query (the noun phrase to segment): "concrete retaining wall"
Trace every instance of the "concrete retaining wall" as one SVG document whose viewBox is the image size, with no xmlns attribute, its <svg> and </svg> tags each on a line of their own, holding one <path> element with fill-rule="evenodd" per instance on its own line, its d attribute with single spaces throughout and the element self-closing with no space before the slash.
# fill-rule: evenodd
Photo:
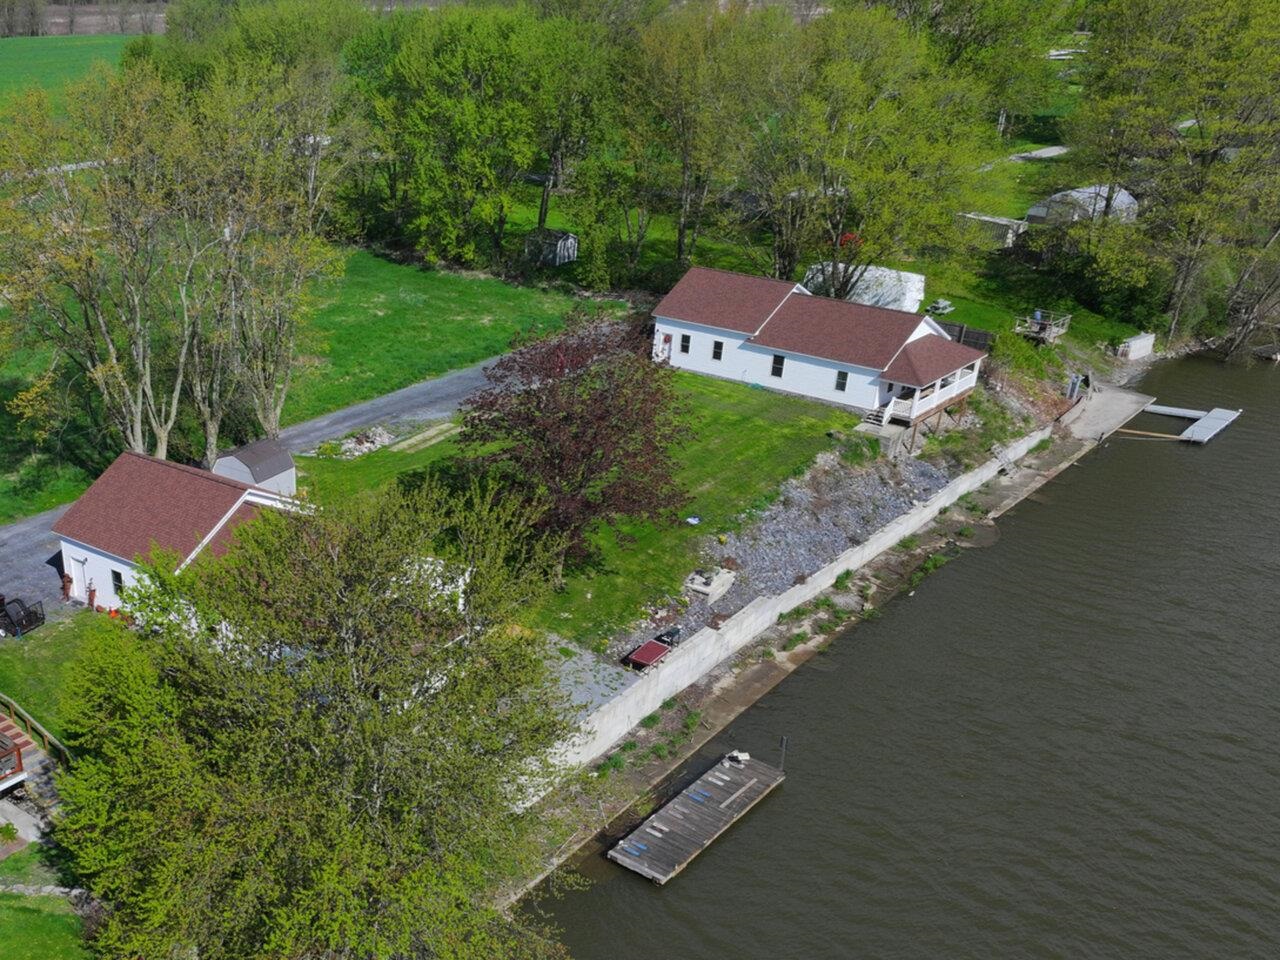
<svg viewBox="0 0 1280 960">
<path fill-rule="evenodd" d="M 1025 456 L 1031 448 L 1051 434 L 1052 426 L 1046 426 L 1000 450 L 995 458 L 956 479 L 930 498 L 881 528 L 865 542 L 850 549 L 801 583 L 780 594 L 759 597 L 716 628 L 705 628 L 689 637 L 657 666 L 584 719 L 582 734 L 565 745 L 562 760 L 568 766 L 581 766 L 600 756 L 662 703 L 699 680 L 722 661 L 735 655 L 776 622 L 780 615 L 820 596 L 845 570 L 856 570 L 934 520 L 941 510 L 994 478 L 1004 466 Z"/>
</svg>

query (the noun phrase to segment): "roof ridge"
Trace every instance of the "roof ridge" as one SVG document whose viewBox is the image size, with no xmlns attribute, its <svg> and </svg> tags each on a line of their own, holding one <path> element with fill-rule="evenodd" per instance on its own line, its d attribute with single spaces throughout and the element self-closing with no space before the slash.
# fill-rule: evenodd
<svg viewBox="0 0 1280 960">
<path fill-rule="evenodd" d="M 690 265 L 689 270 L 700 270 L 763 281 L 782 284 L 789 284 L 792 288 L 803 285 L 798 281 L 794 281 L 745 273 L 718 267 L 699 265 Z"/>
<path fill-rule="evenodd" d="M 131 450 L 122 451 L 121 456 L 128 456 L 184 472 L 190 475 L 220 483 L 241 491 L 253 490 L 260 488 L 206 470 Z"/>
</svg>

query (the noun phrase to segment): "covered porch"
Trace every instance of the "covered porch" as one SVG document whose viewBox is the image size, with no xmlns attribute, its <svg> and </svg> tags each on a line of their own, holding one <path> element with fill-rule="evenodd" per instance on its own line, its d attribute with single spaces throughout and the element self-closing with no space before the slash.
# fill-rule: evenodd
<svg viewBox="0 0 1280 960">
<path fill-rule="evenodd" d="M 891 398 L 885 411 L 885 422 L 894 421 L 911 425 L 918 423 L 968 395 L 977 383 L 977 361 L 965 367 L 946 375 L 923 387 L 904 385 L 895 388 L 896 395 Z"/>
</svg>

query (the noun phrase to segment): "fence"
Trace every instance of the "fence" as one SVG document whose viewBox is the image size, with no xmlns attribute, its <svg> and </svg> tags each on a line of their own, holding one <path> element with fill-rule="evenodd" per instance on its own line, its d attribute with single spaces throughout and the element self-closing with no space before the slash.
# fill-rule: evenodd
<svg viewBox="0 0 1280 960">
<path fill-rule="evenodd" d="M 5 714 L 48 754 L 66 766 L 70 765 L 72 758 L 70 751 L 15 701 L 6 695 L 0 692 L 0 708 L 3 708 Z"/>
</svg>

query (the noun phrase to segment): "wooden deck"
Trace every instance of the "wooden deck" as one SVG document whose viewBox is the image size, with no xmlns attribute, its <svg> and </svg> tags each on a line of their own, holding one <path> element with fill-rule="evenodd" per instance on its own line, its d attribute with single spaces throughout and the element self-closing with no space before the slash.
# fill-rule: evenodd
<svg viewBox="0 0 1280 960">
<path fill-rule="evenodd" d="M 784 780 L 785 772 L 752 758 L 738 763 L 729 754 L 615 845 L 607 854 L 609 859 L 660 884 L 664 884 L 682 870 L 713 841 Z"/>
</svg>

